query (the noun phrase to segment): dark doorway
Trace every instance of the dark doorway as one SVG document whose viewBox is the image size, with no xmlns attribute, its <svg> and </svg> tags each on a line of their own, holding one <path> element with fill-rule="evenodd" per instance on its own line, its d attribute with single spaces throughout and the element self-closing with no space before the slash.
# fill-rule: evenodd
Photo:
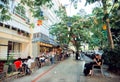
<svg viewBox="0 0 120 82">
<path fill-rule="evenodd" d="M 10 52 L 13 48 L 12 49 L 13 42 L 12 41 L 8 41 L 8 56 Z"/>
</svg>

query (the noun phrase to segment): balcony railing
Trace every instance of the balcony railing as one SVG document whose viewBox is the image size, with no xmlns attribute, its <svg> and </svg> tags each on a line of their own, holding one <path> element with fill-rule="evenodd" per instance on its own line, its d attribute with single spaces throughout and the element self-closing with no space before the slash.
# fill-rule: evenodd
<svg viewBox="0 0 120 82">
<path fill-rule="evenodd" d="M 29 23 L 30 22 L 28 17 L 27 16 L 16 9 L 15 8 L 13 13 L 22 19 L 26 21 L 26 23 Z"/>
<path fill-rule="evenodd" d="M 30 35 L 28 32 L 16 30 L 18 28 L 13 27 L 15 28 L 11 27 L 11 29 L 9 28 L 0 28 L 0 32 L 1 32 L 13 35 L 26 39 L 29 39 Z M 15 29 L 15 30 L 14 31 L 14 29 Z"/>
<path fill-rule="evenodd" d="M 7 60 L 7 52 L 6 51 L 2 51 L 1 53 L 0 51 L 0 60 L 3 59 L 3 60 Z"/>
<path fill-rule="evenodd" d="M 22 54 L 23 53 L 18 50 L 10 50 L 9 55 L 7 53 L 4 57 L 4 59 L 7 59 L 8 56 L 14 58 L 12 59 L 16 59 L 20 57 L 21 57 Z M 3 59 L 2 55 L 3 57 L 3 53 L 1 53 L 0 57 L 1 55 L 1 59 Z"/>
<path fill-rule="evenodd" d="M 13 55 L 14 58 L 18 57 L 16 58 L 18 58 L 19 56 L 20 58 L 22 53 L 18 50 L 10 50 L 10 53 L 8 54 Z"/>
</svg>

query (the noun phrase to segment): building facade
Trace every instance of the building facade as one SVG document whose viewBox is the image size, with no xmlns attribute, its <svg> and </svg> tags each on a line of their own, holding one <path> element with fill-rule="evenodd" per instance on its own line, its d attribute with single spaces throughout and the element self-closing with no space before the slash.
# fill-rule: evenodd
<svg viewBox="0 0 120 82">
<path fill-rule="evenodd" d="M 0 59 L 7 59 L 9 55 L 10 56 L 14 56 L 12 57 L 15 58 L 15 59 L 19 57 L 24 58 L 25 58 L 29 55 L 32 55 L 32 35 L 31 33 L 32 29 L 30 27 L 30 23 L 32 19 L 31 17 L 32 17 L 28 7 L 26 6 L 20 5 L 20 0 L 9 0 L 9 12 L 11 15 L 11 19 L 9 21 L 5 21 L 5 22 L 0 21 Z M 4 0 L 0 0 L 0 4 L 4 4 Z"/>
<path fill-rule="evenodd" d="M 42 25 L 38 26 L 37 23 L 37 21 L 38 19 L 33 18 L 28 6 L 20 4 L 20 0 L 8 0 L 9 2 L 9 12 L 11 15 L 11 19 L 9 20 L 4 22 L 0 21 L 0 59 L 6 59 L 11 56 L 15 59 L 19 58 L 17 57 L 25 58 L 29 55 L 33 57 L 39 56 L 38 55 L 42 52 L 48 52 L 52 50 L 58 44 L 55 41 L 55 37 L 54 37 L 49 33 L 49 29 L 51 26 L 52 25 L 58 22 L 60 22 L 60 20 L 57 16 L 54 11 L 58 10 L 61 5 L 59 2 L 59 0 L 52 0 L 52 4 L 53 2 L 54 4 L 51 9 L 46 6 L 45 5 L 41 7 L 42 12 L 43 10 L 43 15 L 45 19 L 43 20 L 42 21 Z M 33 23 L 34 23 L 35 27 L 32 29 L 30 24 Z M 4 1 L 5 0 L 0 0 L 0 4 L 5 4 Z"/>
<path fill-rule="evenodd" d="M 48 52 L 52 50 L 56 45 L 57 47 L 57 43 L 55 41 L 55 36 L 54 38 L 51 34 L 50 36 L 49 29 L 51 26 L 52 25 L 58 22 L 60 22 L 60 17 L 59 19 L 55 13 L 56 10 L 59 10 L 59 7 L 61 7 L 61 3 L 60 5 L 59 0 L 52 0 L 52 2 L 54 5 L 50 8 L 49 8 L 46 6 L 45 5 L 41 7 L 42 13 L 43 11 L 43 15 L 45 19 L 46 20 L 42 20 L 42 25 L 38 26 L 37 25 L 37 20 L 35 20 L 35 27 L 33 33 L 33 52 L 34 56 L 36 56 L 40 55 L 40 53 Z"/>
</svg>

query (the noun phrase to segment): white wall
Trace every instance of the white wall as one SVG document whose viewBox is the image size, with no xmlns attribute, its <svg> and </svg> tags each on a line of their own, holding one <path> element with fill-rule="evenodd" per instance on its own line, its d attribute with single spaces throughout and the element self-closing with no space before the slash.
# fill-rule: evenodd
<svg viewBox="0 0 120 82">
<path fill-rule="evenodd" d="M 25 24 L 25 21 L 16 16 L 13 15 L 12 19 L 8 21 L 4 22 L 4 23 L 15 27 L 16 28 L 23 30 L 29 33 L 30 33 L 30 29 L 29 25 Z"/>
<path fill-rule="evenodd" d="M 36 43 L 34 43 L 32 44 L 33 48 L 33 53 L 32 53 L 34 57 L 37 57 L 40 53 L 39 49 L 40 51 L 40 46 Z"/>
<path fill-rule="evenodd" d="M 30 55 L 29 51 L 30 53 L 29 47 L 31 46 L 27 43 L 22 43 L 21 47 L 22 51 L 21 52 L 21 56 L 19 57 L 23 58 L 27 58 L 28 55 Z"/>
<path fill-rule="evenodd" d="M 7 52 L 8 46 L 0 46 L 0 58 L 7 59 Z M 0 44 L 7 45 L 8 45 L 8 40 L 0 39 Z"/>
<path fill-rule="evenodd" d="M 41 26 L 37 26 L 37 24 L 33 30 L 33 33 L 36 33 L 40 32 L 48 36 L 49 36 L 49 32 L 48 27 Z"/>
<path fill-rule="evenodd" d="M 35 26 L 33 33 L 41 32 L 42 33 L 48 36 L 49 36 L 49 30 L 50 26 L 58 22 L 60 22 L 60 20 L 56 15 L 54 11 L 59 9 L 59 6 L 61 6 L 59 2 L 59 0 L 52 0 L 52 1 L 54 4 L 51 9 L 46 7 L 47 6 L 42 6 L 41 9 L 43 12 L 43 14 L 45 18 L 45 20 L 43 20 L 43 24 L 41 26 L 37 26 L 37 20 L 36 18 L 34 22 Z"/>
</svg>

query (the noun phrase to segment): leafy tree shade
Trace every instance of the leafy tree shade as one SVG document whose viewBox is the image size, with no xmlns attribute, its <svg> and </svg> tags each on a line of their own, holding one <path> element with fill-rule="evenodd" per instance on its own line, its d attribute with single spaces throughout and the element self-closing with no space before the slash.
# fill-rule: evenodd
<svg viewBox="0 0 120 82">
<path fill-rule="evenodd" d="M 8 2 L 9 4 L 8 0 L 3 0 L 5 1 L 1 1 L 0 8 L 0 21 L 5 21 L 10 19 L 10 13 L 8 11 Z"/>
<path fill-rule="evenodd" d="M 44 16 L 39 14 L 41 13 L 41 8 L 43 5 L 49 8 L 53 7 L 51 6 L 54 5 L 51 0 L 21 0 L 21 2 L 24 6 L 25 4 L 29 6 L 31 11 L 32 11 L 33 15 L 33 17 L 44 20 Z"/>
<path fill-rule="evenodd" d="M 102 30 L 104 29 L 102 28 L 104 24 L 103 18 L 104 16 L 102 8 L 100 8 L 96 7 L 96 9 L 95 7 L 93 11 L 92 14 L 93 12 L 93 17 L 90 18 L 95 22 L 92 24 L 91 32 L 92 30 L 93 36 L 92 34 L 93 40 L 92 38 L 92 43 L 90 43 L 90 44 L 98 46 L 102 48 L 108 46 L 105 44 L 108 44 L 107 41 L 108 43 L 107 38 L 106 30 Z"/>
<path fill-rule="evenodd" d="M 118 13 L 118 10 L 120 10 L 119 8 L 120 6 L 120 0 L 112 0 L 114 1 L 113 4 L 108 4 L 109 1 L 113 1 L 111 0 L 100 0 L 98 1 L 102 1 L 103 7 L 102 6 L 103 11 L 103 15 L 104 15 L 103 19 L 103 23 L 106 23 L 108 26 L 109 24 L 108 23 L 110 23 L 110 26 L 115 30 L 115 29 L 119 29 L 119 23 L 118 25 L 120 18 L 120 17 Z M 104 51 L 103 57 L 105 61 L 105 63 L 109 65 L 109 68 L 113 71 L 117 71 L 115 72 L 120 74 L 120 69 L 119 71 L 120 67 L 120 61 L 119 63 L 120 56 L 119 52 L 120 54 L 120 48 L 118 43 L 114 49 L 109 49 L 110 47 L 105 48 Z M 107 33 L 109 36 L 110 29 L 109 31 L 109 26 L 107 28 Z M 103 35 L 106 35 L 106 31 L 104 30 L 102 31 Z M 109 21 L 106 21 L 106 19 L 108 19 L 109 17 Z M 98 0 L 94 0 L 94 2 L 93 3 L 97 1 Z M 110 40 L 111 36 L 110 38 L 110 35 L 108 40 Z M 89 1 L 93 1 L 91 0 L 86 0 Z M 98 18 L 98 16 L 95 17 Z M 100 24 L 99 22 L 98 24 Z M 119 30 L 116 31 L 117 32 Z"/>
<path fill-rule="evenodd" d="M 51 33 L 55 35 L 59 35 L 60 33 L 61 38 L 64 34 L 67 36 L 63 36 L 63 39 L 57 39 L 62 41 L 59 42 L 66 44 L 65 43 L 66 41 L 63 41 L 66 39 L 67 40 L 67 44 L 70 42 L 72 42 L 75 47 L 76 45 L 76 49 L 80 49 L 78 48 L 80 47 L 82 42 L 86 42 L 89 43 L 90 47 L 95 48 L 93 47 L 97 46 L 101 48 L 105 47 L 107 43 L 107 37 L 106 30 L 103 30 L 102 27 L 104 23 L 102 20 L 104 15 L 103 12 L 102 8 L 95 8 L 92 15 L 85 15 L 85 17 L 75 16 L 71 17 L 67 17 L 65 13 L 64 12 L 64 8 L 62 12 L 62 8 L 60 11 L 56 11 L 56 13 L 57 13 L 60 18 L 61 16 L 62 21 L 61 22 L 54 25 L 53 26 L 50 30 L 51 30 Z M 59 38 L 59 36 L 56 37 Z M 68 36 L 70 37 L 67 37 Z"/>
<path fill-rule="evenodd" d="M 44 19 L 44 16 L 41 16 L 40 13 L 41 9 L 39 8 L 44 5 L 48 7 L 49 8 L 53 7 L 51 6 L 54 5 L 51 0 L 20 0 L 22 1 L 18 4 L 21 4 L 29 6 L 31 11 L 33 12 L 33 16 L 39 19 Z M 0 6 L 1 13 L 0 14 L 0 21 L 6 21 L 10 19 L 10 15 L 8 9 L 9 11 L 9 9 L 8 5 L 10 0 L 2 0 Z"/>
<path fill-rule="evenodd" d="M 120 16 L 119 18 L 120 15 L 118 15 L 118 10 L 120 10 L 120 0 L 86 0 L 86 4 L 84 5 L 92 4 L 96 2 L 98 2 L 100 5 L 102 7 L 104 16 L 103 19 L 104 23 L 108 26 L 107 27 L 108 41 L 111 48 L 114 48 L 114 45 L 111 32 L 110 30 L 111 26 L 113 28 L 118 28 L 119 26 L 119 22 L 120 18 L 119 20 Z M 71 2 L 77 1 L 79 0 L 71 0 Z"/>
<path fill-rule="evenodd" d="M 76 50 L 79 50 L 79 46 L 80 47 L 82 42 L 87 42 L 89 40 L 90 36 L 91 35 L 88 35 L 90 31 L 88 29 L 91 22 L 90 21 L 89 23 L 87 18 L 83 18 L 79 16 L 67 17 L 65 13 L 64 7 L 63 7 L 58 11 L 56 11 L 56 14 L 62 19 L 60 23 L 57 23 L 53 25 L 50 29 L 50 33 L 56 36 L 58 41 L 59 41 L 61 45 L 68 44 L 70 43 L 68 42 L 72 42 L 72 43 L 76 48 Z"/>
<path fill-rule="evenodd" d="M 99 0 L 100 1 L 102 2 L 104 14 L 103 21 L 106 23 L 107 27 L 108 38 L 110 46 L 113 50 L 114 46 L 114 45 L 111 32 L 110 29 L 110 23 L 112 27 L 116 27 L 117 23 L 115 26 L 115 20 L 116 22 L 119 18 L 117 14 L 116 13 L 116 9 L 119 9 L 120 3 L 119 5 L 120 1 L 120 0 L 114 0 L 113 2 L 111 1 L 112 2 L 110 5 L 110 0 Z M 95 2 L 98 1 L 98 0 L 87 0 L 87 2 L 85 2 L 90 4 Z M 109 22 L 109 20 L 110 20 L 110 21 Z"/>
</svg>

